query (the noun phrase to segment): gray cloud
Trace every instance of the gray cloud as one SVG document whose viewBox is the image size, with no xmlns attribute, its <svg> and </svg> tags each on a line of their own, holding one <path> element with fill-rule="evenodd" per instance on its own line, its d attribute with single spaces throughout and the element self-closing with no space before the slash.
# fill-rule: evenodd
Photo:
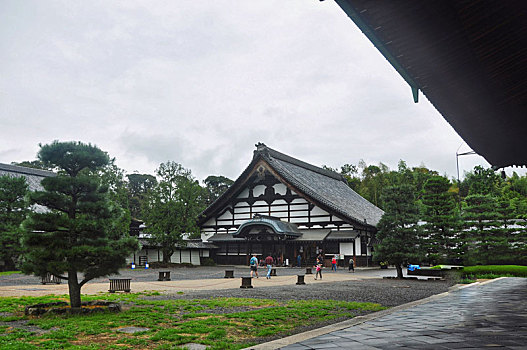
<svg viewBox="0 0 527 350">
<path fill-rule="evenodd" d="M 414 105 L 409 87 L 334 2 L 303 1 L 208 1 L 188 0 L 155 2 L 137 1 L 103 2 L 58 1 L 32 2 L 7 0 L 0 3 L 0 123 L 0 163 L 34 159 L 39 142 L 46 143 L 56 139 L 92 142 L 116 157 L 118 165 L 129 171 L 152 173 L 161 162 L 172 160 L 181 163 L 201 179 L 211 174 L 222 174 L 235 179 L 249 162 L 256 142 L 261 141 L 278 150 L 318 165 L 339 166 L 344 163 L 356 163 L 361 159 L 374 163 L 383 162 L 394 168 L 401 157 L 413 165 L 423 164 L 455 176 L 455 152 L 462 141 L 425 98 Z M 462 160 L 464 170 L 484 161 L 478 157 Z"/>
</svg>

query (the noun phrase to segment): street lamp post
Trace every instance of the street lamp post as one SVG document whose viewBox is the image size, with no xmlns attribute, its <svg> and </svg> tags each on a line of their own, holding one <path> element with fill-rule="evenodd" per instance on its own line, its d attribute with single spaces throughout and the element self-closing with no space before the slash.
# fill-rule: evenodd
<svg viewBox="0 0 527 350">
<path fill-rule="evenodd" d="M 462 143 L 456 152 L 456 160 L 457 176 L 458 186 L 458 190 L 460 190 L 460 183 L 459 166 L 459 162 L 458 160 L 459 156 L 472 155 L 478 154 L 474 151 L 470 151 L 461 153 L 458 153 L 463 143 Z M 458 202 L 460 213 L 461 211 L 461 206 L 460 195 L 458 192 Z"/>
</svg>

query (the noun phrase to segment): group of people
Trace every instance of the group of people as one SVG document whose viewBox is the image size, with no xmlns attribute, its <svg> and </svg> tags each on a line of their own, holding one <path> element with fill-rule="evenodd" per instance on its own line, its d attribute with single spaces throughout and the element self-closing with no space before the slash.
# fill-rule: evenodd
<svg viewBox="0 0 527 350">
<path fill-rule="evenodd" d="M 321 280 L 322 278 L 323 258 L 321 254 L 319 254 L 316 259 L 316 263 L 315 268 L 316 270 L 315 281 L 319 276 Z M 337 259 L 337 255 L 334 255 L 331 262 L 332 266 L 332 271 L 337 271 L 338 266 L 336 265 L 338 264 Z M 349 263 L 348 271 L 354 272 L 354 259 L 350 258 L 348 263 Z"/>
<path fill-rule="evenodd" d="M 316 271 L 315 278 L 313 279 L 317 280 L 318 278 L 322 279 L 322 270 L 324 263 L 324 259 L 321 253 L 316 257 L 316 263 L 314 267 Z M 258 279 L 258 267 L 259 263 L 258 259 L 254 253 L 250 260 L 250 275 L 252 279 L 253 273 Z M 267 273 L 266 278 L 269 279 L 271 278 L 271 273 L 272 267 L 276 260 L 269 254 L 265 259 L 265 265 L 267 268 Z M 334 255 L 332 259 L 332 270 L 337 271 L 337 255 Z M 348 270 L 354 272 L 354 259 L 350 257 L 349 262 L 349 266 Z M 298 265 L 300 265 L 300 255 L 298 255 Z"/>
<path fill-rule="evenodd" d="M 254 253 L 250 260 L 250 275 L 252 279 L 254 273 L 257 279 L 258 277 L 258 267 L 259 263 L 257 258 L 255 254 Z M 269 279 L 271 278 L 271 273 L 272 267 L 274 263 L 274 258 L 269 254 L 265 259 L 265 265 L 267 268 L 267 273 L 266 278 Z"/>
</svg>

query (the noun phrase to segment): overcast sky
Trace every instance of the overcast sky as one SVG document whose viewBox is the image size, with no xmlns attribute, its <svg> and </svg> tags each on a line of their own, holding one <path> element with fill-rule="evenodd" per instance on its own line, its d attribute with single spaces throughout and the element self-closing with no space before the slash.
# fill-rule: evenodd
<svg viewBox="0 0 527 350">
<path fill-rule="evenodd" d="M 128 172 L 153 173 L 161 162 L 173 160 L 190 169 L 199 180 L 213 174 L 236 178 L 250 162 L 255 143 L 263 142 L 272 148 L 313 164 L 337 167 L 364 159 L 368 164 L 382 162 L 394 169 L 401 158 L 411 166 L 425 165 L 451 177 L 456 177 L 456 151 L 463 141 L 422 95 L 418 104 L 414 104 L 409 86 L 358 29 L 334 1 L 303 0 L 249 1 L 238 0 L 116 1 L 43 1 L 1 0 L 0 8 L 0 163 L 35 159 L 39 143 L 76 140 L 95 144 L 115 158 L 118 165 Z M 489 165 L 480 156 L 460 157 L 461 170 L 469 170 L 476 164 Z M 459 152 L 471 150 L 464 144 Z"/>
</svg>

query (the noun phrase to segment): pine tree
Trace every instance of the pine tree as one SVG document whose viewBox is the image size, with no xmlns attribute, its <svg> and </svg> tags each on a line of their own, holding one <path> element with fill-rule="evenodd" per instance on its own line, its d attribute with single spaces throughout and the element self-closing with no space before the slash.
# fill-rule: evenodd
<svg viewBox="0 0 527 350">
<path fill-rule="evenodd" d="M 463 216 L 465 229 L 463 233 L 464 237 L 464 260 L 465 264 L 473 265 L 478 264 L 488 264 L 493 258 L 494 251 L 497 245 L 503 244 L 503 238 L 500 233 L 499 226 L 496 199 L 490 195 L 473 194 L 475 195 L 470 195 L 465 198 L 467 205 L 464 209 Z"/>
<path fill-rule="evenodd" d="M 427 223 L 424 225 L 425 235 L 425 247 L 429 262 L 433 264 L 446 262 L 455 258 L 455 254 L 457 231 L 459 228 L 459 221 L 456 212 L 456 204 L 452 195 L 449 191 L 451 185 L 449 180 L 442 176 L 432 176 L 424 184 L 423 198 L 424 214 L 421 218 Z"/>
<path fill-rule="evenodd" d="M 95 278 L 117 273 L 119 268 L 124 266 L 128 255 L 138 248 L 137 240 L 126 234 L 120 234 L 113 231 L 120 218 L 114 216 L 116 212 L 108 200 L 108 186 L 102 186 L 100 178 L 97 172 L 109 163 L 108 155 L 95 146 L 78 142 L 60 142 L 56 141 L 51 144 L 42 146 L 38 154 L 38 159 L 58 170 L 58 176 L 43 179 L 41 183 L 45 190 L 31 193 L 30 198 L 32 203 L 47 207 L 45 212 L 33 212 L 24 224 L 26 231 L 23 243 L 26 252 L 23 271 L 41 276 L 50 273 L 68 281 L 71 308 L 81 308 L 81 289 L 84 284 Z"/>
<path fill-rule="evenodd" d="M 21 244 L 20 242 L 22 234 L 21 224 L 28 212 L 28 205 L 25 197 L 28 191 L 28 187 L 25 177 L 20 177 L 0 176 L 0 260 L 3 260 L 4 270 L 14 270 L 16 263 L 21 252 Z"/>
<path fill-rule="evenodd" d="M 412 186 L 404 184 L 399 186 L 383 188 L 382 199 L 384 206 L 385 212 L 378 225 L 377 239 L 381 242 L 375 246 L 374 256 L 374 260 L 378 262 L 385 261 L 396 266 L 398 278 L 403 278 L 402 267 L 412 262 L 420 261 L 422 255 L 421 251 L 422 249 L 418 223 L 418 211 L 415 202 L 414 192 Z"/>
</svg>

